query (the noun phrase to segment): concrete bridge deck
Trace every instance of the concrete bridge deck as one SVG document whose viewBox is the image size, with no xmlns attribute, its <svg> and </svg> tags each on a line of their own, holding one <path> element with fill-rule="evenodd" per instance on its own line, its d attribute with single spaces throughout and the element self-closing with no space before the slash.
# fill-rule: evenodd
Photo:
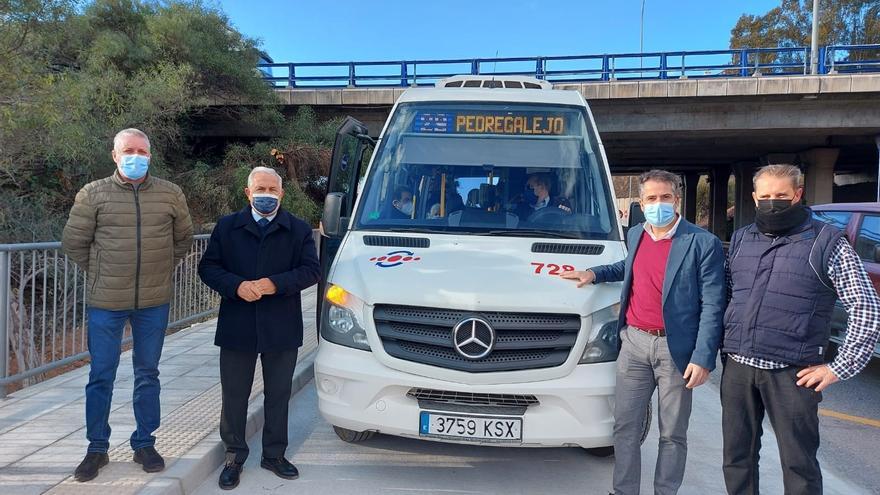
<svg viewBox="0 0 880 495">
<path fill-rule="evenodd" d="M 854 93 L 880 93 L 880 74 L 844 74 L 815 76 L 806 75 L 780 76 L 760 76 L 748 78 L 726 78 L 647 80 L 634 81 L 625 79 L 577 83 L 555 83 L 553 89 L 578 90 L 588 100 L 723 97 L 774 96 L 797 96 Z M 275 90 L 283 104 L 292 105 L 329 106 L 359 106 L 392 105 L 406 88 L 374 88 L 352 87 L 348 88 L 309 88 L 305 89 L 289 88 L 279 88 Z"/>
</svg>

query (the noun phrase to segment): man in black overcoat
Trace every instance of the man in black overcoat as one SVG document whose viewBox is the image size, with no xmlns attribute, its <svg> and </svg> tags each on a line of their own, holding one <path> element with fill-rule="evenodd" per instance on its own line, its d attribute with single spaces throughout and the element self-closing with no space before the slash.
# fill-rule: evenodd
<svg viewBox="0 0 880 495">
<path fill-rule="evenodd" d="M 199 266 L 199 274 L 203 282 L 222 296 L 214 345 L 221 347 L 220 364 L 222 399 L 220 431 L 227 453 L 227 460 L 219 480 L 220 487 L 228 490 L 238 486 L 243 465 L 249 453 L 246 436 L 247 409 L 258 355 L 263 369 L 265 425 L 263 429 L 261 466 L 286 479 L 298 478 L 297 468 L 284 458 L 288 442 L 288 405 L 290 400 L 292 378 L 303 333 L 300 292 L 318 282 L 320 269 L 311 227 L 280 207 L 284 193 L 281 177 L 271 168 L 255 167 L 250 174 L 245 192 L 250 204 L 242 210 L 218 220 Z"/>
</svg>

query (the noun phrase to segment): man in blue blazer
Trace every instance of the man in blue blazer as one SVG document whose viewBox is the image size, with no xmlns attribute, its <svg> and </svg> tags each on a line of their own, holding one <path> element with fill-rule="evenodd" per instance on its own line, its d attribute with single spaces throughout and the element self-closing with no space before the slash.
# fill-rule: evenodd
<svg viewBox="0 0 880 495">
<path fill-rule="evenodd" d="M 222 297 L 214 343 L 220 347 L 220 377 L 222 392 L 220 435 L 226 447 L 227 461 L 218 481 L 222 489 L 232 489 L 238 485 L 243 465 L 249 453 L 246 435 L 248 401 L 254 377 L 256 360 L 259 354 L 263 372 L 265 420 L 261 466 L 282 478 L 295 480 L 299 472 L 284 456 L 288 441 L 288 405 L 291 393 L 291 383 L 299 348 L 304 340 L 300 292 L 318 281 L 320 269 L 311 227 L 282 208 L 280 202 L 284 194 L 281 177 L 272 168 L 256 167 L 250 173 L 245 191 L 250 203 L 245 209 L 222 218 L 218 221 L 199 266 L 201 279 Z"/>
<path fill-rule="evenodd" d="M 724 259 L 721 242 L 716 236 L 686 221 L 677 212 L 681 195 L 679 177 L 666 171 L 653 170 L 642 175 L 639 180 L 641 205 L 647 221 L 631 228 L 627 236 L 628 257 L 623 261 L 586 270 L 567 273 L 562 277 L 579 281 L 578 288 L 590 283 L 623 282 L 619 323 L 621 347 L 617 363 L 614 440 L 615 458 L 614 477 L 614 494 L 619 495 L 638 494 L 640 485 L 640 440 L 647 408 L 656 387 L 659 400 L 658 422 L 660 427 L 659 452 L 655 470 L 654 487 L 655 494 L 676 494 L 682 482 L 687 458 L 687 431 L 692 403 L 692 389 L 704 383 L 714 368 L 723 330 L 722 319 L 726 304 Z"/>
</svg>

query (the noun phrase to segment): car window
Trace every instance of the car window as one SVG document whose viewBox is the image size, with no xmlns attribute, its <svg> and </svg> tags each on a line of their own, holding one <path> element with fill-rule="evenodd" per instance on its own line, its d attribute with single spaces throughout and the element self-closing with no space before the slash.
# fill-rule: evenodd
<svg viewBox="0 0 880 495">
<path fill-rule="evenodd" d="M 880 216 L 876 215 L 865 215 L 862 220 L 862 223 L 859 229 L 856 240 L 856 250 L 862 260 L 870 262 L 875 262 L 875 252 L 876 246 L 880 245 Z"/>
<path fill-rule="evenodd" d="M 813 214 L 814 218 L 818 220 L 840 229 L 841 230 L 845 230 L 853 214 L 852 212 L 834 211 L 814 211 Z"/>
</svg>

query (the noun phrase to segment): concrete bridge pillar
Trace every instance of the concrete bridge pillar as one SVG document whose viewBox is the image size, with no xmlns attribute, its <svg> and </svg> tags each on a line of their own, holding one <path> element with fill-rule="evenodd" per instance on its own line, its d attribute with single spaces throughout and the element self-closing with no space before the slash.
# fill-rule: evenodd
<svg viewBox="0 0 880 495">
<path fill-rule="evenodd" d="M 695 172 L 688 172 L 683 175 L 683 186 L 684 190 L 683 205 L 683 214 L 686 220 L 692 223 L 696 223 L 697 209 L 697 191 L 700 174 Z"/>
<path fill-rule="evenodd" d="M 733 169 L 735 180 L 735 201 L 734 230 L 754 222 L 755 208 L 755 204 L 752 195 L 754 190 L 753 185 L 753 178 L 755 171 L 759 168 L 760 164 L 755 162 L 740 162 L 733 165 Z"/>
<path fill-rule="evenodd" d="M 731 171 L 728 165 L 714 167 L 709 176 L 709 190 L 710 204 L 709 225 L 710 231 L 720 238 L 723 241 L 727 241 L 732 232 L 728 231 L 727 213 L 728 195 L 728 185 Z"/>
<path fill-rule="evenodd" d="M 805 196 L 806 204 L 811 206 L 821 204 L 831 203 L 833 199 L 834 167 L 839 154 L 839 149 L 833 148 L 815 148 L 799 154 L 805 173 Z"/>
</svg>

